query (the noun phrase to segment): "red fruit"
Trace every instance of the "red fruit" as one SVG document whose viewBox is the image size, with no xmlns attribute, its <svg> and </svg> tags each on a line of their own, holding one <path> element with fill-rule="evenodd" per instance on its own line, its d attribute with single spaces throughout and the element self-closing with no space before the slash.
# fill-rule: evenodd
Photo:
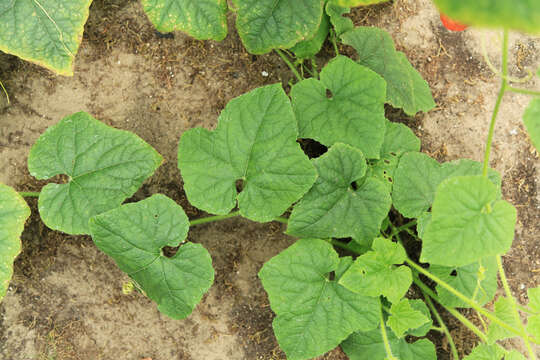
<svg viewBox="0 0 540 360">
<path fill-rule="evenodd" d="M 441 21 L 445 28 L 452 31 L 461 31 L 465 30 L 468 26 L 460 23 L 456 21 L 441 13 L 440 16 Z"/>
</svg>

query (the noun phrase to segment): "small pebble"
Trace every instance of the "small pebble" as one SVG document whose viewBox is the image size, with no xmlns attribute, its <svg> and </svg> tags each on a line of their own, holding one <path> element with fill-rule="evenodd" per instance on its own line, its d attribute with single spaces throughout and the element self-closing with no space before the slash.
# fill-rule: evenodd
<svg viewBox="0 0 540 360">
<path fill-rule="evenodd" d="M 261 73 L 263 77 L 268 77 L 269 75 L 270 74 L 266 71 L 262 71 Z"/>
<path fill-rule="evenodd" d="M 517 135 L 517 133 L 518 133 L 516 129 L 512 129 L 509 133 L 511 134 L 509 135 Z"/>
</svg>

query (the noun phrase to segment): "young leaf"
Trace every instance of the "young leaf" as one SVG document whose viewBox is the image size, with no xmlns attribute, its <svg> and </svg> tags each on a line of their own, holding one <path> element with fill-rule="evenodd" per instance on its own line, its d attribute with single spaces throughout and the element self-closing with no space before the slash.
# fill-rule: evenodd
<svg viewBox="0 0 540 360">
<path fill-rule="evenodd" d="M 414 329 L 410 329 L 407 331 L 407 335 L 411 335 L 417 337 L 422 337 L 426 335 L 430 331 L 433 324 L 430 311 L 424 301 L 419 299 L 412 300 L 408 300 L 412 308 L 413 309 L 423 314 L 428 320 L 427 322 L 420 326 Z"/>
<path fill-rule="evenodd" d="M 337 254 L 329 243 L 321 240 L 305 239 L 298 241 L 290 247 L 267 262 L 258 274 L 268 294 L 272 310 L 276 313 L 273 325 L 277 340 L 289 359 L 295 360 L 312 358 L 334 348 L 352 333 L 361 329 L 374 329 L 378 325 L 379 301 L 375 298 L 360 296 L 346 289 L 337 283 L 344 272 L 350 265 L 353 260 L 349 257 L 339 259 Z M 330 274 L 335 274 L 335 279 L 331 280 Z"/>
<path fill-rule="evenodd" d="M 301 41 L 294 46 L 290 50 L 294 53 L 297 58 L 302 59 L 309 58 L 314 56 L 321 50 L 322 46 L 326 39 L 328 35 L 329 31 L 329 20 L 327 15 L 323 12 L 321 23 L 314 37 L 306 40 Z"/>
<path fill-rule="evenodd" d="M 172 318 L 179 319 L 187 317 L 213 283 L 214 275 L 211 257 L 205 248 L 200 244 L 184 243 L 189 229 L 189 221 L 182 208 L 172 200 L 163 195 L 157 194 L 139 202 L 126 204 L 108 212 L 93 217 L 89 222 L 92 237 L 98 248 L 113 258 L 120 269 L 125 272 L 138 284 L 148 297 L 157 303 L 159 311 Z M 166 246 L 175 247 L 181 245 L 174 256 L 166 257 L 161 249 Z"/>
<path fill-rule="evenodd" d="M 523 117 L 524 124 L 530 137 L 532 143 L 539 152 L 540 150 L 540 98 L 534 98 L 530 103 L 527 108 Z"/>
<path fill-rule="evenodd" d="M 20 252 L 21 248 L 20 236 L 23 231 L 25 222 L 30 215 L 30 209 L 22 197 L 12 188 L 0 183 L 0 300 L 4 297 L 7 291 L 9 283 L 13 273 L 13 263 L 15 259 Z"/>
<path fill-rule="evenodd" d="M 320 25 L 323 8 L 323 1 L 301 1 L 279 0 L 232 0 L 237 9 L 236 26 L 241 39 L 248 52 L 255 54 L 263 54 L 277 48 L 290 48 L 298 42 L 313 37 Z"/>
<path fill-rule="evenodd" d="M 359 148 L 367 158 L 377 159 L 384 139 L 385 125 L 384 111 L 385 83 L 382 78 L 370 70 L 343 56 L 339 56 L 332 60 L 328 64 L 321 72 L 320 81 L 313 78 L 304 80 L 294 85 L 291 90 L 291 96 L 294 110 L 298 121 L 299 132 L 300 138 L 311 138 L 329 147 L 338 141 Z"/>
<path fill-rule="evenodd" d="M 289 219 L 287 233 L 299 237 L 337 238 L 352 237 L 360 240 L 365 239 L 373 239 L 378 233 L 382 222 L 388 214 L 391 204 L 391 198 L 383 183 L 373 178 L 365 178 L 366 168 L 366 161 L 361 151 L 348 145 L 338 143 L 333 146 L 323 155 L 313 161 L 319 175 L 314 185 L 294 208 Z"/>
<path fill-rule="evenodd" d="M 439 265 L 452 266 L 460 266 L 467 265 L 487 257 L 502 254 L 510 249 L 514 235 L 514 229 L 516 221 L 516 209 L 509 203 L 503 200 L 497 200 L 498 190 L 496 186 L 486 178 L 481 176 L 459 176 L 450 178 L 441 183 L 437 189 L 432 209 L 432 220 L 425 230 L 420 261 Z"/>
<path fill-rule="evenodd" d="M 191 204 L 210 213 L 217 214 L 228 214 L 236 205 L 237 197 L 239 210 L 243 217 L 262 222 L 270 221 L 285 212 L 290 205 L 302 197 L 312 186 L 317 176 L 315 169 L 296 141 L 297 133 L 294 115 L 288 98 L 279 83 L 256 89 L 230 101 L 221 114 L 217 128 L 212 132 L 202 128 L 190 129 L 182 135 L 179 146 L 178 163 L 184 182 L 184 188 Z M 243 180 L 243 190 L 237 195 L 236 180 Z"/>
<path fill-rule="evenodd" d="M 353 30 L 345 33 L 341 37 L 344 43 L 353 47 L 357 51 L 359 63 L 371 69 L 383 77 L 387 83 L 387 89 L 386 98 L 388 103 L 395 107 L 403 109 L 406 114 L 413 115 L 420 111 L 426 112 L 434 108 L 435 104 L 428 84 L 412 66 L 409 62 L 404 53 L 396 51 L 393 40 L 385 30 L 371 27 L 357 27 Z"/>
<path fill-rule="evenodd" d="M 529 300 L 528 307 L 532 310 L 539 314 L 540 314 L 540 287 L 536 287 L 538 288 L 531 288 L 527 290 L 527 292 Z"/>
<path fill-rule="evenodd" d="M 390 316 L 388 317 L 387 324 L 398 338 L 402 338 L 407 330 L 411 329 L 415 329 L 429 322 L 429 318 L 420 311 L 413 309 L 408 299 L 403 299 L 396 303 L 391 305 L 390 312 Z"/>
<path fill-rule="evenodd" d="M 332 1 L 329 1 L 326 6 L 326 12 L 330 18 L 330 22 L 334 28 L 335 32 L 338 37 L 342 34 L 353 29 L 354 29 L 354 24 L 351 19 L 343 16 L 344 15 L 350 13 L 350 8 L 341 6 Z"/>
<path fill-rule="evenodd" d="M 499 297 L 496 301 L 494 305 L 494 315 L 507 324 L 516 328 L 520 328 L 520 323 L 516 321 L 512 304 L 512 300 L 508 298 L 504 297 Z M 516 337 L 516 334 L 504 328 L 497 324 L 492 322 L 489 326 L 487 334 L 488 343 L 491 344 L 495 343 L 495 341 L 509 338 Z"/>
<path fill-rule="evenodd" d="M 350 360 L 386 360 L 387 356 L 380 328 L 366 332 L 357 332 L 353 334 L 341 344 L 343 351 L 349 356 Z M 387 334 L 392 354 L 400 360 L 436 360 L 436 352 L 434 344 L 426 339 L 422 339 L 410 344 L 403 338 L 399 339 L 387 328 Z"/>
<path fill-rule="evenodd" d="M 433 0 L 441 12 L 464 24 L 491 28 L 498 27 L 533 33 L 536 34 L 540 33 L 540 3 L 536 0 L 524 0 L 517 3 L 511 0 L 487 0 L 481 1 L 459 0 Z"/>
<path fill-rule="evenodd" d="M 384 238 L 376 238 L 373 243 L 373 251 L 370 251 L 358 257 L 353 264 L 345 273 L 339 282 L 341 285 L 354 292 L 362 295 L 375 297 L 380 295 L 384 295 L 393 303 L 397 303 L 406 293 L 412 282 L 412 274 L 410 268 L 403 266 L 398 267 L 393 264 L 402 264 L 406 258 L 406 254 L 404 248 L 399 244 Z"/>
<path fill-rule="evenodd" d="M 61 75 L 73 75 L 72 64 L 79 47 L 92 0 L 47 1 L 41 0 L 25 0 L 21 1 L 0 1 L 0 50 L 17 56 L 45 67 Z"/>
<path fill-rule="evenodd" d="M 31 174 L 38 179 L 48 179 L 56 175 L 64 174 L 69 176 L 69 182 L 64 184 L 51 183 L 45 186 L 40 193 L 38 207 L 43 222 L 50 228 L 72 234 L 89 234 L 88 222 L 89 218 L 119 206 L 123 201 L 134 194 L 142 184 L 161 164 L 162 158 L 153 148 L 136 135 L 129 132 L 111 128 L 82 111 L 65 118 L 45 131 L 31 148 L 28 160 L 28 167 Z"/>
<path fill-rule="evenodd" d="M 497 289 L 497 274 L 498 270 L 496 261 L 494 257 L 489 257 L 475 263 L 459 267 L 451 267 L 436 265 L 431 265 L 429 271 L 469 298 L 473 298 L 478 304 L 483 305 L 492 300 Z M 442 286 L 437 285 L 436 290 L 439 297 L 439 302 L 443 305 L 450 307 L 468 308 L 470 306 L 452 294 Z"/>
<path fill-rule="evenodd" d="M 496 344 L 489 345 L 480 343 L 476 348 L 475 347 L 470 354 L 462 360 L 501 360 L 505 354 L 505 350 L 500 346 Z"/>
<path fill-rule="evenodd" d="M 177 30 L 185 32 L 197 39 L 202 40 L 213 39 L 219 41 L 223 40 L 227 34 L 227 20 L 226 16 L 228 8 L 226 0 L 142 0 L 143 8 L 147 15 L 158 31 L 163 32 L 171 32 Z"/>
</svg>

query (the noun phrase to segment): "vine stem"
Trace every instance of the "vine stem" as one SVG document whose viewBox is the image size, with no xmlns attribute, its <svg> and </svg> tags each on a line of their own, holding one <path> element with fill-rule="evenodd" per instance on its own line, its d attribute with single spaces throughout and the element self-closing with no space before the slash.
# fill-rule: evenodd
<svg viewBox="0 0 540 360">
<path fill-rule="evenodd" d="M 4 93 L 7 99 L 7 104 L 10 105 L 10 98 L 8 93 L 2 82 L 0 80 L 0 86 Z"/>
<path fill-rule="evenodd" d="M 40 193 L 41 192 L 19 192 L 19 196 L 20 195 L 23 197 L 39 197 Z"/>
<path fill-rule="evenodd" d="M 379 298 L 380 308 L 379 306 L 380 324 L 381 334 L 383 341 L 388 360 L 398 360 L 397 358 L 393 356 L 388 337 L 386 330 L 386 326 L 384 320 L 382 304 Z"/>
<path fill-rule="evenodd" d="M 517 88 L 511 86 L 507 86 L 507 90 L 512 92 L 524 94 L 536 96 L 540 96 L 540 91 L 531 90 L 527 89 Z"/>
<path fill-rule="evenodd" d="M 433 304 L 429 296 L 425 295 L 424 297 L 426 302 L 428 306 L 431 310 L 435 317 L 440 327 L 440 331 L 444 333 L 446 336 L 448 340 L 454 360 L 459 360 L 459 356 L 455 344 L 451 335 L 446 325 L 442 319 L 439 313 Z"/>
<path fill-rule="evenodd" d="M 218 215 L 201 218 L 193 220 L 190 221 L 190 226 L 194 226 L 198 225 L 227 219 L 235 217 L 240 215 L 240 211 L 236 211 L 225 215 Z"/>
<path fill-rule="evenodd" d="M 276 52 L 287 65 L 291 70 L 297 79 L 298 81 L 302 81 L 304 79 L 302 77 L 296 68 L 291 62 L 287 56 L 279 49 L 275 49 Z"/>
</svg>

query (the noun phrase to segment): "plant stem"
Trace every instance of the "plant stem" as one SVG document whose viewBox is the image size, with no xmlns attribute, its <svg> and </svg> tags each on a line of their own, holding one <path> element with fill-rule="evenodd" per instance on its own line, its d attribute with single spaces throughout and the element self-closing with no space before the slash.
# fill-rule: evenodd
<svg viewBox="0 0 540 360">
<path fill-rule="evenodd" d="M 315 57 L 312 57 L 311 60 L 312 69 L 314 73 L 314 77 L 317 79 L 319 79 L 319 75 L 317 67 L 317 65 Z"/>
<path fill-rule="evenodd" d="M 330 39 L 333 45 L 333 47 L 335 52 L 335 56 L 339 56 L 340 54 L 339 49 L 337 43 L 337 35 L 334 29 L 331 29 L 331 34 Z"/>
<path fill-rule="evenodd" d="M 488 171 L 491 148 L 494 132 L 495 125 L 500 106 L 508 84 L 507 78 L 508 70 L 508 31 L 509 30 L 505 29 L 503 35 L 502 58 L 502 72 L 501 85 L 492 115 L 487 139 L 484 158 L 483 171 L 483 175 L 486 176 Z"/>
<path fill-rule="evenodd" d="M 382 305 L 382 303 L 380 303 L 379 311 L 380 315 L 380 324 L 381 334 L 386 352 L 388 360 L 399 360 L 393 356 L 389 342 L 386 330 L 386 326 L 384 320 Z"/>
<path fill-rule="evenodd" d="M 499 254 L 496 258 L 499 271 L 499 275 L 505 291 L 507 297 L 511 302 L 515 320 L 520 325 L 521 331 L 525 333 L 526 331 L 522 321 L 520 317 L 516 302 L 516 300 L 513 296 L 507 280 L 502 262 L 502 258 Z M 523 339 L 527 348 L 529 355 L 530 360 L 536 360 L 536 356 L 527 337 L 524 337 Z"/>
<path fill-rule="evenodd" d="M 41 192 L 19 192 L 19 196 L 20 195 L 23 197 L 39 197 L 40 193 Z"/>
<path fill-rule="evenodd" d="M 531 90 L 527 89 L 517 88 L 511 86 L 507 86 L 507 90 L 512 92 L 524 94 L 536 96 L 540 96 L 540 91 Z"/>
<path fill-rule="evenodd" d="M 190 222 L 190 226 L 194 226 L 198 225 L 227 219 L 238 216 L 240 215 L 239 211 L 235 211 L 225 215 L 218 215 L 191 220 Z"/>
<path fill-rule="evenodd" d="M 288 219 L 283 217 L 278 217 L 273 220 L 273 221 L 282 222 L 280 223 L 288 224 Z"/>
<path fill-rule="evenodd" d="M 0 86 L 2 89 L 7 99 L 7 104 L 10 105 L 10 100 L 9 95 L 6 89 L 1 81 L 0 82 Z"/>
<path fill-rule="evenodd" d="M 362 255 L 358 251 L 349 246 L 349 244 L 342 242 L 338 240 L 332 239 L 327 240 L 333 245 L 340 248 L 351 252 L 358 255 Z"/>
<path fill-rule="evenodd" d="M 433 304 L 429 296 L 425 295 L 425 300 L 428 306 L 431 310 L 440 326 L 437 331 L 443 332 L 446 336 L 448 340 L 454 360 L 459 360 L 459 356 L 455 344 L 451 335 L 446 325 L 442 319 L 439 313 Z M 431 328 L 435 331 L 434 327 Z"/>
<path fill-rule="evenodd" d="M 415 219 L 399 227 L 395 227 L 391 222 L 390 225 L 393 230 L 390 236 L 389 237 L 391 238 L 395 236 L 401 232 L 408 229 L 417 224 L 417 220 Z"/>
<path fill-rule="evenodd" d="M 302 81 L 303 79 L 299 72 L 298 71 L 294 66 L 286 55 L 279 49 L 275 49 L 276 52 L 288 66 L 291 70 L 297 79 L 298 81 Z"/>
</svg>

